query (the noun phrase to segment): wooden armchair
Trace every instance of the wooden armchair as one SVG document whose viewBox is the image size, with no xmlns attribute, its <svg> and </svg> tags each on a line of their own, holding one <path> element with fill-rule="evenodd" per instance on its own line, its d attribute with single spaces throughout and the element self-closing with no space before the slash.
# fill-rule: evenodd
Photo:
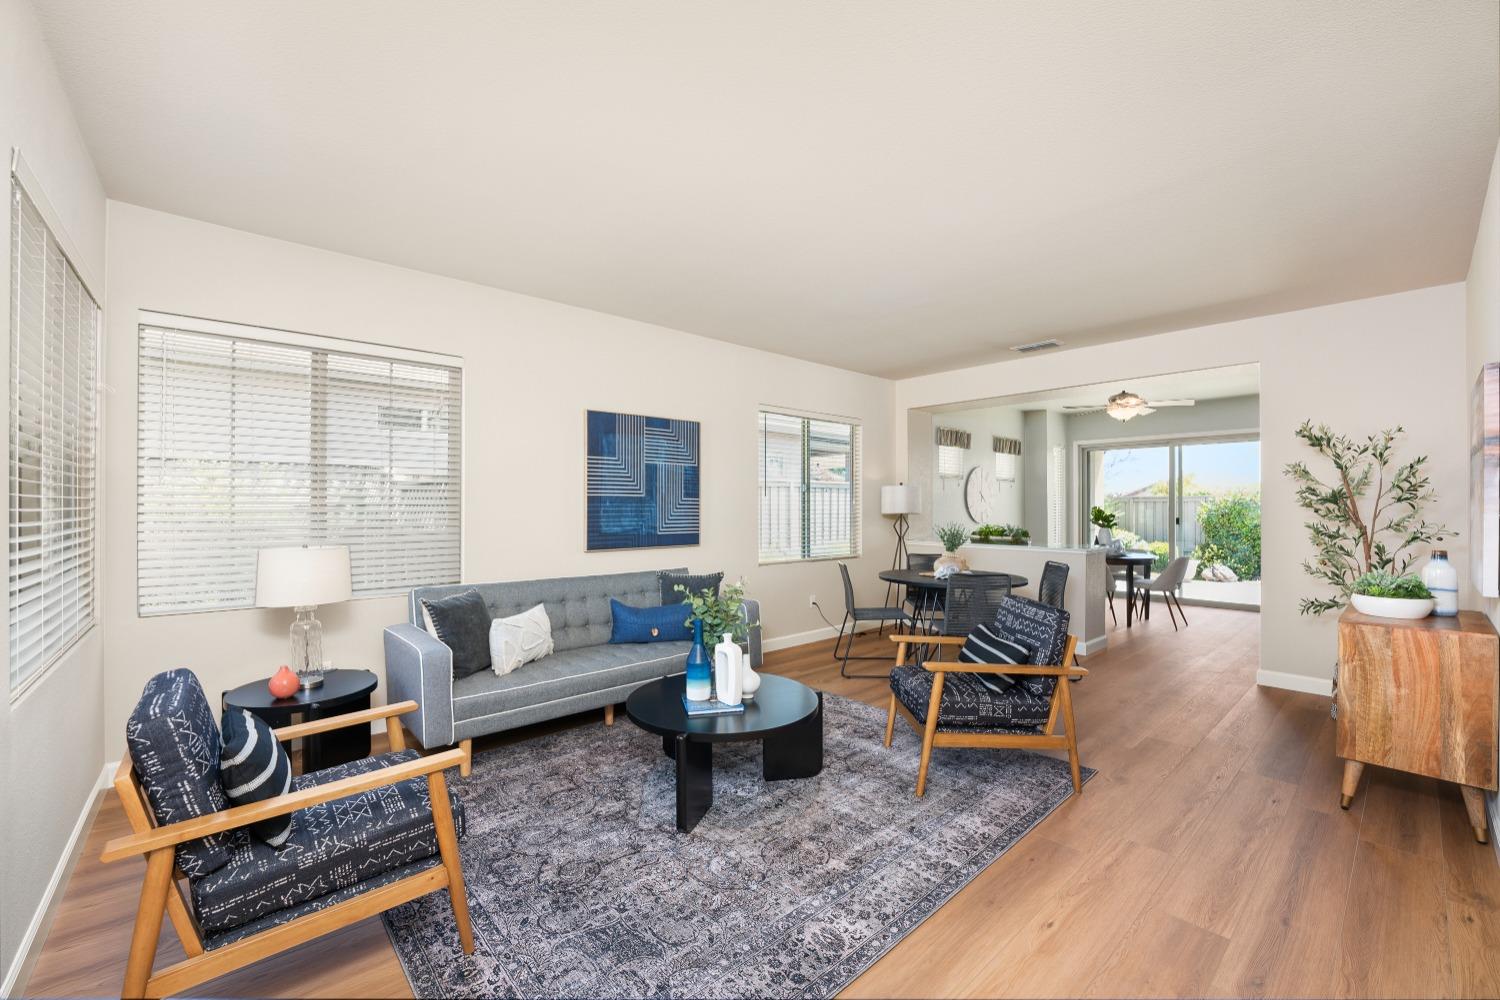
<svg viewBox="0 0 1500 1000">
<path fill-rule="evenodd" d="M 1066 635 L 1058 665 L 987 663 L 927 660 L 912 666 L 905 663 L 910 646 L 937 646 L 939 650 L 963 646 L 968 637 L 901 634 L 889 636 L 897 645 L 896 667 L 893 671 L 884 746 L 891 747 L 898 711 L 923 739 L 915 795 L 923 797 L 933 747 L 1007 748 L 1067 751 L 1075 794 L 1081 793 L 1082 785 L 1070 685 L 1066 680 L 1087 675 L 1088 671 L 1073 664 L 1077 637 Z M 951 674 L 963 679 L 967 696 L 1003 699 L 972 683 L 982 675 L 1003 675 L 1018 679 L 1051 677 L 1054 681 L 1045 701 L 1045 720 L 1026 717 L 1013 726 L 997 720 L 977 722 L 944 717 L 944 694 Z M 930 690 L 923 705 L 917 697 L 928 678 L 930 674 Z M 1042 605 L 1016 597 L 1007 600 L 1037 607 Z M 1034 710 L 1036 691 L 1020 696 L 1031 697 Z M 1057 732 L 1060 718 L 1065 732 Z M 1066 617 L 1061 618 L 1061 627 L 1066 630 Z"/>
<path fill-rule="evenodd" d="M 385 766 L 378 756 L 305 777 L 287 794 L 162 825 L 128 754 L 123 760 L 113 782 L 134 833 L 108 842 L 100 858 L 107 863 L 143 854 L 146 859 L 146 874 L 132 938 L 122 993 L 125 998 L 174 994 L 433 891 L 448 888 L 463 951 L 471 954 L 474 948 L 458 850 L 458 834 L 443 771 L 466 763 L 465 752 L 455 749 L 409 760 L 400 724 L 388 725 L 394 760 Z M 439 857 L 425 856 L 376 876 L 262 917 L 226 933 L 206 932 L 189 906 L 188 877 L 177 867 L 176 850 L 182 845 L 243 828 L 252 823 L 424 777 L 433 825 Z M 274 730 L 280 742 L 381 719 L 391 720 L 418 707 L 410 701 Z M 153 975 L 153 964 L 164 915 L 169 917 L 187 958 Z"/>
</svg>

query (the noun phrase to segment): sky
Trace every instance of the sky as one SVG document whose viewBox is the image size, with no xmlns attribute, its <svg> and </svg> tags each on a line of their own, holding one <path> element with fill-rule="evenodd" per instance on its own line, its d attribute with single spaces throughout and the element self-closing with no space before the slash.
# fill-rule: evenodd
<svg viewBox="0 0 1500 1000">
<path fill-rule="evenodd" d="M 1243 441 L 1184 445 L 1182 451 L 1182 472 L 1211 492 L 1243 489 L 1258 490 L 1260 482 L 1260 445 L 1258 441 Z M 1169 468 L 1168 446 L 1112 449 L 1106 452 L 1104 467 L 1104 494 L 1111 495 L 1129 493 L 1154 483 L 1166 481 Z"/>
</svg>

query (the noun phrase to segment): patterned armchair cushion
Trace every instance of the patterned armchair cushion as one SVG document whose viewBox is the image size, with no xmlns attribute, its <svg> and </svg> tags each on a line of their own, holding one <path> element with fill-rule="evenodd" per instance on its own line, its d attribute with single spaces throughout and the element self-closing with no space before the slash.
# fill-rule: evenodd
<svg viewBox="0 0 1500 1000">
<path fill-rule="evenodd" d="M 939 728 L 1029 730 L 1046 724 L 1057 678 L 1017 675 L 1011 688 L 985 683 L 988 677 L 954 670 L 946 674 L 939 710 Z M 1032 652 L 1026 662 L 1035 665 L 1059 665 L 1066 645 L 1069 616 L 1066 611 L 1013 595 L 1000 603 L 993 629 L 988 631 Z M 934 676 L 921 665 L 897 667 L 891 674 L 891 689 L 919 723 L 925 724 Z"/>
<path fill-rule="evenodd" d="M 207 933 L 218 933 L 358 884 L 438 853 L 426 778 L 414 778 L 297 811 L 290 839 L 279 850 L 252 838 L 243 838 L 222 869 L 191 881 L 193 902 L 200 922 Z M 368 758 L 294 778 L 294 791 L 419 758 L 416 750 L 406 750 Z M 450 788 L 449 795 L 458 835 L 463 837 L 465 820 L 462 805 Z"/>
<path fill-rule="evenodd" d="M 955 671 L 946 673 L 939 713 L 939 729 L 993 729 L 1032 731 L 1046 722 L 1050 709 L 1051 689 L 1044 695 L 1034 694 L 1023 684 L 999 691 L 983 683 L 980 675 Z M 919 723 L 925 725 L 934 675 L 921 666 L 906 665 L 893 669 L 890 684 L 893 692 Z"/>
<path fill-rule="evenodd" d="M 215 716 L 194 673 L 182 668 L 157 674 L 148 683 L 126 726 L 127 748 L 158 823 L 163 825 L 223 810 L 228 806 L 219 778 L 221 743 Z M 228 864 L 231 850 L 242 837 L 225 832 L 180 845 L 176 853 L 177 866 L 190 877 L 206 876 Z"/>
</svg>

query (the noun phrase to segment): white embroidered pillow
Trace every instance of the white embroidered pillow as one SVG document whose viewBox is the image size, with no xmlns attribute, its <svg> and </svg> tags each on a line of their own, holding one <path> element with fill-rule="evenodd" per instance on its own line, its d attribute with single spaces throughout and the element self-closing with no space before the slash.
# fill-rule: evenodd
<svg viewBox="0 0 1500 1000">
<path fill-rule="evenodd" d="M 489 639 L 493 670 L 498 675 L 505 675 L 522 665 L 539 659 L 553 652 L 554 646 L 549 618 L 543 604 L 539 604 L 525 612 L 505 618 L 497 618 L 492 621 Z"/>
</svg>

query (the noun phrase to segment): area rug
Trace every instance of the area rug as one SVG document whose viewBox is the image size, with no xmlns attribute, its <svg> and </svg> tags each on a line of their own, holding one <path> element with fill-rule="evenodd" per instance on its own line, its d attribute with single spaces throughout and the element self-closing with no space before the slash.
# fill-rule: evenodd
<svg viewBox="0 0 1500 1000">
<path fill-rule="evenodd" d="M 388 912 L 385 924 L 417 997 L 827 997 L 844 987 L 1067 799 L 1072 790 L 1066 761 L 1024 751 L 936 749 L 924 799 L 913 796 L 920 740 L 900 721 L 892 749 L 882 748 L 885 711 L 828 694 L 825 698 L 825 767 L 816 779 L 767 783 L 761 779 L 759 743 L 716 746 L 714 805 L 690 835 L 675 831 L 674 764 L 663 755 L 661 741 L 622 718 L 612 727 L 592 724 L 477 754 L 470 779 L 453 781 L 466 806 L 467 832 L 461 850 L 476 944 L 475 955 L 463 956 L 446 892 L 434 893 Z"/>
</svg>

